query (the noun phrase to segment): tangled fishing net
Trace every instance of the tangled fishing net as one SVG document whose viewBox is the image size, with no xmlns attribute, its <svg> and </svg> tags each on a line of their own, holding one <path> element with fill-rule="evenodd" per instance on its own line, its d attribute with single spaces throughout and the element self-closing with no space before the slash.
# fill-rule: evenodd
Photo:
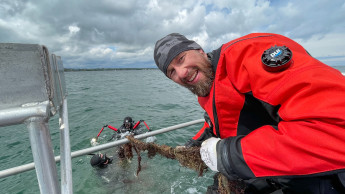
<svg viewBox="0 0 345 194">
<path fill-rule="evenodd" d="M 138 157 L 138 166 L 136 174 L 138 175 L 141 170 L 141 157 L 140 152 L 147 151 L 149 159 L 153 158 L 157 153 L 167 158 L 179 161 L 182 166 L 195 170 L 201 177 L 203 173 L 207 171 L 207 167 L 201 158 L 200 151 L 200 147 L 188 147 L 190 148 L 182 147 L 175 147 L 175 148 L 165 145 L 159 145 L 151 142 L 147 143 L 134 138 L 133 136 L 127 136 L 126 138 L 131 142 L 121 146 L 118 155 L 120 159 L 133 159 L 133 148 L 136 153 Z M 244 193 L 244 187 L 242 183 L 238 181 L 234 181 L 228 180 L 225 176 L 220 173 L 218 173 L 216 178 L 218 186 L 218 193 L 222 194 L 229 193 L 235 193 L 237 194 Z"/>
</svg>

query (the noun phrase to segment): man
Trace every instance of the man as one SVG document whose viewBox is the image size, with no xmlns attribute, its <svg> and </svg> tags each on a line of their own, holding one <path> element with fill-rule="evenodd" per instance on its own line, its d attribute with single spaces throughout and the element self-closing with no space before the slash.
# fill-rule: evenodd
<svg viewBox="0 0 345 194">
<path fill-rule="evenodd" d="M 154 58 L 158 67 L 168 78 L 185 87 L 198 96 L 199 103 L 206 112 L 209 119 L 199 133 L 188 142 L 187 146 L 200 145 L 203 140 L 200 151 L 203 160 L 211 170 L 222 173 L 231 180 L 240 179 L 247 183 L 247 193 L 269 193 L 280 189 L 285 193 L 345 193 L 344 187 L 345 183 L 345 77 L 338 71 L 313 58 L 302 46 L 288 38 L 277 34 L 261 33 L 250 34 L 227 43 L 207 54 L 196 42 L 174 32 L 155 42 Z"/>
<path fill-rule="evenodd" d="M 113 135 L 112 136 L 108 141 L 110 141 L 114 139 L 120 139 L 124 133 L 125 134 L 127 132 L 134 133 L 132 134 L 137 135 L 141 133 L 142 132 L 140 123 L 143 121 L 149 131 L 149 128 L 144 120 L 139 120 L 135 125 L 133 120 L 131 117 L 127 116 L 126 118 L 125 116 L 123 123 L 118 129 L 110 125 L 104 125 L 102 129 L 106 127 L 107 127 L 117 132 Z"/>
<path fill-rule="evenodd" d="M 107 157 L 106 154 L 105 154 L 99 153 L 101 154 L 94 154 L 90 160 L 90 163 L 92 167 L 105 168 L 110 164 L 112 163 L 112 159 Z"/>
<path fill-rule="evenodd" d="M 119 126 L 118 132 L 121 133 L 128 132 L 126 131 L 131 131 L 131 132 L 135 129 L 133 128 L 134 124 L 133 121 L 131 117 L 127 116 L 128 117 L 125 117 L 122 125 L 121 126 L 120 128 Z M 110 127 L 109 125 L 108 127 Z"/>
</svg>

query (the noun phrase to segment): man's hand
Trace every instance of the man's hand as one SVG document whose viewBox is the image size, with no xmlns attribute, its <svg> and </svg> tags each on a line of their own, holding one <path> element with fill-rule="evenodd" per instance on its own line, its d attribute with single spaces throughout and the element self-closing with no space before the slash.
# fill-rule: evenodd
<svg viewBox="0 0 345 194">
<path fill-rule="evenodd" d="M 213 171 L 214 171 L 218 172 L 217 165 L 217 154 L 216 149 L 217 143 L 222 139 L 218 138 L 212 137 L 202 142 L 200 150 L 201 158 L 209 168 Z"/>
</svg>

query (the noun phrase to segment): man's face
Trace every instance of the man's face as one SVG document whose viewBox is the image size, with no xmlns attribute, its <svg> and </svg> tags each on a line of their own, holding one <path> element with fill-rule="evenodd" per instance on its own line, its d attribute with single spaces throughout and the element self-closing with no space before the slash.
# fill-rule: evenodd
<svg viewBox="0 0 345 194">
<path fill-rule="evenodd" d="M 207 57 L 206 53 L 201 50 L 189 50 L 184 52 L 183 52 L 176 56 L 172 61 L 168 67 L 167 72 L 167 76 L 175 82 L 189 89 L 190 91 L 198 96 L 207 96 L 209 93 L 212 86 L 213 80 L 214 79 L 212 67 L 210 62 Z"/>
<path fill-rule="evenodd" d="M 128 129 L 131 127 L 131 123 L 130 122 L 126 122 L 125 124 L 125 128 Z"/>
<path fill-rule="evenodd" d="M 101 160 L 101 164 L 108 164 L 109 163 L 109 159 L 108 159 L 104 156 L 106 155 L 100 154 L 100 157 L 102 161 Z"/>
</svg>

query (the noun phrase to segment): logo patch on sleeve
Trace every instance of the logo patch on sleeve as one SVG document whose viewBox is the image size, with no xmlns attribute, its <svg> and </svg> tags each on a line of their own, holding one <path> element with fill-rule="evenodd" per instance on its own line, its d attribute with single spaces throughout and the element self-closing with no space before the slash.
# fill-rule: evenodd
<svg viewBox="0 0 345 194">
<path fill-rule="evenodd" d="M 275 72 L 283 71 L 284 70 L 288 68 L 289 68 L 292 63 L 292 53 L 290 49 L 288 47 L 284 46 L 274 46 L 264 51 L 264 52 L 261 57 L 261 59 L 263 66 L 266 71 Z"/>
</svg>

